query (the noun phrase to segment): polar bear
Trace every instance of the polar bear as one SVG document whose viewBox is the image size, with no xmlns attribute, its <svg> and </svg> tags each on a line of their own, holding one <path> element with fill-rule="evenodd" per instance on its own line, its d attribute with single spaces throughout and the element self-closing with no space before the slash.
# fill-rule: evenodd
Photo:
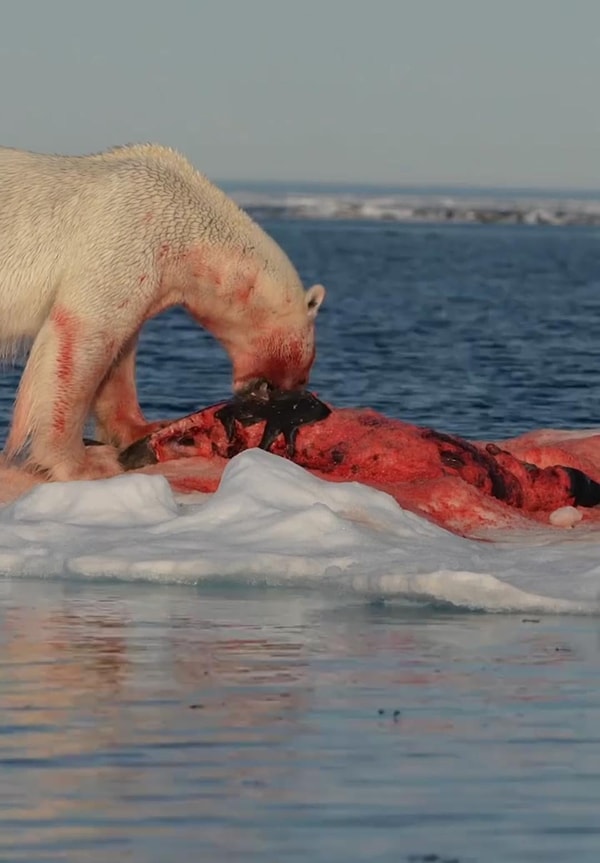
<svg viewBox="0 0 600 863">
<path fill-rule="evenodd" d="M 47 155 L 0 147 L 0 350 L 5 358 L 24 347 L 31 347 L 17 395 L 5 453 L 10 458 L 29 450 L 29 463 L 55 480 L 104 477 L 118 473 L 117 451 L 161 424 L 147 422 L 139 407 L 135 382 L 135 357 L 138 334 L 144 322 L 169 307 L 180 304 L 221 342 L 232 362 L 234 392 L 248 390 L 261 379 L 288 390 L 306 384 L 315 353 L 314 322 L 326 291 L 320 284 L 305 291 L 296 270 L 282 249 L 239 207 L 175 150 L 153 144 L 138 144 L 83 156 Z M 88 416 L 95 416 L 99 438 L 108 446 L 84 447 L 83 432 Z"/>
</svg>

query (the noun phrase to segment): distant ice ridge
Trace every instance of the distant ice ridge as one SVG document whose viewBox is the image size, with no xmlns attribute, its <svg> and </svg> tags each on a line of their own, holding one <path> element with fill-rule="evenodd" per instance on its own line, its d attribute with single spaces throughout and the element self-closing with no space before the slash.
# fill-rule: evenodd
<svg viewBox="0 0 600 863">
<path fill-rule="evenodd" d="M 600 225 L 600 195 L 595 199 L 532 197 L 501 197 L 416 195 L 402 194 L 379 195 L 343 193 L 271 193 L 267 194 L 240 189 L 231 193 L 236 201 L 256 218 L 294 218 L 438 223 L 442 222 L 568 225 Z"/>
<path fill-rule="evenodd" d="M 104 481 L 42 484 L 0 510 L 0 572 L 5 576 L 104 578 L 196 584 L 204 581 L 303 587 L 344 595 L 405 600 L 492 611 L 597 613 L 599 609 L 600 561 L 597 542 L 576 541 L 570 531 L 549 542 L 547 532 L 529 542 L 493 544 L 462 539 L 400 508 L 390 496 L 356 483 L 334 484 L 319 479 L 294 464 L 258 449 L 244 452 L 230 460 L 216 494 L 176 498 L 163 476 L 126 475 Z"/>
</svg>

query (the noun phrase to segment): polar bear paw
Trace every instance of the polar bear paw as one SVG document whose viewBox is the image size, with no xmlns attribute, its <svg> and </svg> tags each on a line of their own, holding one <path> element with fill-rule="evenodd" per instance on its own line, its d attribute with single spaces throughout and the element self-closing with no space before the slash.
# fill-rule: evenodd
<svg viewBox="0 0 600 863">
<path fill-rule="evenodd" d="M 123 473 L 123 469 L 118 461 L 118 449 L 108 445 L 98 445 L 82 448 L 82 452 L 77 452 L 73 458 L 62 458 L 48 462 L 40 468 L 51 481 L 58 481 L 89 480 L 107 478 Z"/>
</svg>

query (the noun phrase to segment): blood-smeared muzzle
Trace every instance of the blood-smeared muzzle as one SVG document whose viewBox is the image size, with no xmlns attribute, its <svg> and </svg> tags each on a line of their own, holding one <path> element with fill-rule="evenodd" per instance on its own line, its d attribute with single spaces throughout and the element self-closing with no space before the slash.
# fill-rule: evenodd
<svg viewBox="0 0 600 863">
<path fill-rule="evenodd" d="M 306 388 L 315 355 L 314 337 L 312 332 L 303 337 L 299 336 L 283 337 L 279 336 L 261 340 L 251 353 L 236 355 L 232 350 L 233 378 L 233 389 L 236 394 L 245 394 L 254 391 L 264 384 L 276 389 L 287 391 Z"/>
</svg>

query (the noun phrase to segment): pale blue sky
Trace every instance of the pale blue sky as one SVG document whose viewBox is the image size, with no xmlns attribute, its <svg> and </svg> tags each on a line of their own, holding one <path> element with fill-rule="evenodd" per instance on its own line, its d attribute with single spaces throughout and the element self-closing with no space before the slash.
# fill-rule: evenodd
<svg viewBox="0 0 600 863">
<path fill-rule="evenodd" d="M 0 142 L 6 145 L 62 152 L 96 151 L 110 144 L 153 139 L 182 149 L 199 168 L 215 179 L 276 179 L 394 183 L 454 183 L 600 188 L 600 0 L 94 0 L 5 0 L 0 11 Z"/>
</svg>

